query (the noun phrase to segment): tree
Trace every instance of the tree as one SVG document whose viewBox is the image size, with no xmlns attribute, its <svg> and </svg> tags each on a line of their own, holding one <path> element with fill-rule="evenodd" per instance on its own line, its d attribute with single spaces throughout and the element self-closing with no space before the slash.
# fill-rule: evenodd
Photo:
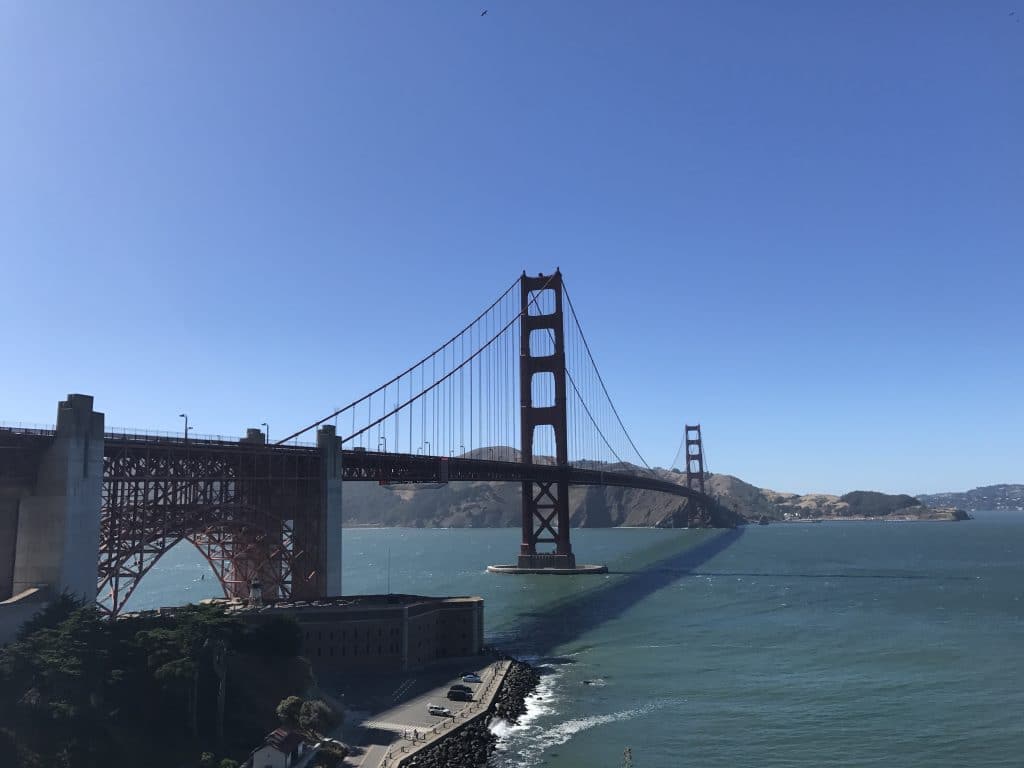
<svg viewBox="0 0 1024 768">
<path fill-rule="evenodd" d="M 0 728 L 0 765 L 9 765 L 13 766 L 18 764 L 18 757 L 16 745 L 12 734 L 6 730 Z"/>
<path fill-rule="evenodd" d="M 275 617 L 245 631 L 242 648 L 243 652 L 269 657 L 296 656 L 300 655 L 303 643 L 302 630 L 297 621 L 289 617 Z"/>
<path fill-rule="evenodd" d="M 302 703 L 298 720 L 300 727 L 304 730 L 319 734 L 330 728 L 333 723 L 332 711 L 323 700 L 310 700 Z"/>
<path fill-rule="evenodd" d="M 229 758 L 225 758 L 220 761 L 219 768 L 238 768 L 239 764 L 238 762 Z"/>
<path fill-rule="evenodd" d="M 200 757 L 199 764 L 200 768 L 215 768 L 215 755 L 210 752 L 203 752 Z"/>
<path fill-rule="evenodd" d="M 300 717 L 304 702 L 300 697 L 294 695 L 285 698 L 279 704 L 276 709 L 276 714 L 281 723 L 287 726 L 294 728 L 300 727 Z"/>
<path fill-rule="evenodd" d="M 32 634 L 43 629 L 51 629 L 55 628 L 68 618 L 72 613 L 84 605 L 83 601 L 71 596 L 66 590 L 56 599 L 49 603 L 38 613 L 22 625 L 17 634 L 17 640 L 24 640 Z"/>
<path fill-rule="evenodd" d="M 62 599 L 57 606 L 39 616 L 32 629 L 0 650 L 0 768 L 90 768 L 101 765 L 126 765 L 142 753 L 153 768 L 199 764 L 200 752 L 213 746 L 214 721 L 225 698 L 232 702 L 218 755 L 207 755 L 202 763 L 209 768 L 237 768 L 236 762 L 222 760 L 219 754 L 247 745 L 264 732 L 259 724 L 285 692 L 302 690 L 310 683 L 308 661 L 293 655 L 266 665 L 253 689 L 237 684 L 227 670 L 229 656 L 240 662 L 240 679 L 261 662 L 258 656 L 245 657 L 245 624 L 216 607 L 185 608 L 168 615 L 143 615 L 108 622 L 91 606 L 76 607 Z M 297 698 L 286 710 L 297 727 L 303 701 Z M 269 634 L 287 640 L 291 631 L 280 625 Z M 289 648 L 289 642 L 270 644 L 278 650 Z"/>
</svg>

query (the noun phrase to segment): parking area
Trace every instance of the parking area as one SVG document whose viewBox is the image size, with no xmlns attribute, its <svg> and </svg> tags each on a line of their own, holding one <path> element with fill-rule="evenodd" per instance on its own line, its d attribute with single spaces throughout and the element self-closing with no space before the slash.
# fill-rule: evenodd
<svg viewBox="0 0 1024 768">
<path fill-rule="evenodd" d="M 404 753 L 438 736 L 434 729 L 443 733 L 442 724 L 448 721 L 462 722 L 480 711 L 480 698 L 495 687 L 502 666 L 494 663 L 481 664 L 482 658 L 398 675 L 371 675 L 340 681 L 334 690 L 345 705 L 347 712 L 346 722 L 340 735 L 356 751 L 344 763 L 352 768 L 376 768 L 384 763 L 389 752 L 396 754 Z M 473 692 L 473 702 L 455 701 L 447 699 L 448 689 L 455 684 L 466 684 Z M 432 715 L 427 709 L 432 703 L 451 710 L 452 716 Z M 465 672 L 480 675 L 481 683 L 463 683 L 462 676 Z"/>
</svg>

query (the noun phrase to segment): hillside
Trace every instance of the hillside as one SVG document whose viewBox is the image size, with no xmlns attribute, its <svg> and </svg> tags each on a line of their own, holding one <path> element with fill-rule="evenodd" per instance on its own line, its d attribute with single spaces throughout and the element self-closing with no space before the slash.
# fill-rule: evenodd
<svg viewBox="0 0 1024 768">
<path fill-rule="evenodd" d="M 1024 510 L 1024 484 L 999 484 L 975 488 L 968 491 L 918 495 L 918 499 L 928 505 L 954 506 L 971 512 L 981 510 L 1009 510 L 1020 511 Z"/>
<path fill-rule="evenodd" d="M 452 483 L 442 486 L 379 486 L 375 484 L 351 482 L 344 485 L 344 504 L 346 524 L 360 526 L 447 527 L 518 527 L 521 523 L 521 486 L 517 483 L 482 482 Z M 571 524 L 575 527 L 658 526 L 666 527 L 685 518 L 686 499 L 652 491 L 609 487 L 572 487 L 569 496 Z M 732 527 L 743 522 L 741 516 L 719 506 L 712 512 L 715 527 Z"/>
<path fill-rule="evenodd" d="M 521 508 L 519 483 L 487 482 L 453 483 L 440 486 L 414 485 L 379 486 L 373 483 L 350 482 L 344 485 L 345 524 L 353 526 L 438 527 L 519 527 Z M 953 511 L 925 506 L 912 496 L 856 492 L 841 497 L 822 494 L 800 495 L 758 488 L 732 476 L 709 474 L 706 481 L 707 492 L 718 501 L 711 513 L 714 527 L 730 527 L 763 517 L 774 520 L 888 517 L 914 519 L 954 519 Z M 686 519 L 686 499 L 650 491 L 610 487 L 575 487 L 570 490 L 570 517 L 573 527 L 604 527 L 627 526 L 670 527 Z M 512 448 L 477 449 L 476 455 L 483 459 L 493 455 L 517 459 Z M 674 471 L 658 470 L 659 477 L 682 484 L 685 475 Z"/>
<path fill-rule="evenodd" d="M 894 495 L 863 491 L 856 491 L 840 496 L 825 494 L 798 494 L 759 488 L 730 475 L 711 475 L 707 481 L 708 491 L 723 504 L 737 511 L 751 521 L 763 517 L 773 520 L 860 519 L 880 518 L 926 520 L 944 520 L 965 519 L 967 515 L 949 505 L 924 504 L 918 499 L 908 495 Z"/>
</svg>

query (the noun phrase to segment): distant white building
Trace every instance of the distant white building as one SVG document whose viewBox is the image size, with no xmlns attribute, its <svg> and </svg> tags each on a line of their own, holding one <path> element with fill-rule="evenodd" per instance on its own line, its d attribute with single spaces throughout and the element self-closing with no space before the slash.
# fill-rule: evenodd
<svg viewBox="0 0 1024 768">
<path fill-rule="evenodd" d="M 248 768 L 292 768 L 307 753 L 307 747 L 301 734 L 280 727 L 266 737 L 264 744 L 253 752 L 245 764 Z"/>
</svg>

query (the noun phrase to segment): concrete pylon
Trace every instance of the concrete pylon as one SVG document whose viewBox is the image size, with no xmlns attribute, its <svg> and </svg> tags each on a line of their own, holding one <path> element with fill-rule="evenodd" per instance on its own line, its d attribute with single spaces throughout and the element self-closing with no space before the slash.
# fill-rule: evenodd
<svg viewBox="0 0 1024 768">
<path fill-rule="evenodd" d="M 317 432 L 317 443 L 322 462 L 322 495 L 324 550 L 326 557 L 326 569 L 325 596 L 342 596 L 342 582 L 343 466 L 343 453 L 333 425 L 324 425 Z"/>
<path fill-rule="evenodd" d="M 12 594 L 34 587 L 47 588 L 56 594 L 66 592 L 91 604 L 97 597 L 98 558 L 103 478 L 104 444 L 104 415 L 93 410 L 93 396 L 71 393 L 66 400 L 59 403 L 55 439 L 41 458 L 34 490 L 20 499 L 12 585 Z"/>
</svg>

